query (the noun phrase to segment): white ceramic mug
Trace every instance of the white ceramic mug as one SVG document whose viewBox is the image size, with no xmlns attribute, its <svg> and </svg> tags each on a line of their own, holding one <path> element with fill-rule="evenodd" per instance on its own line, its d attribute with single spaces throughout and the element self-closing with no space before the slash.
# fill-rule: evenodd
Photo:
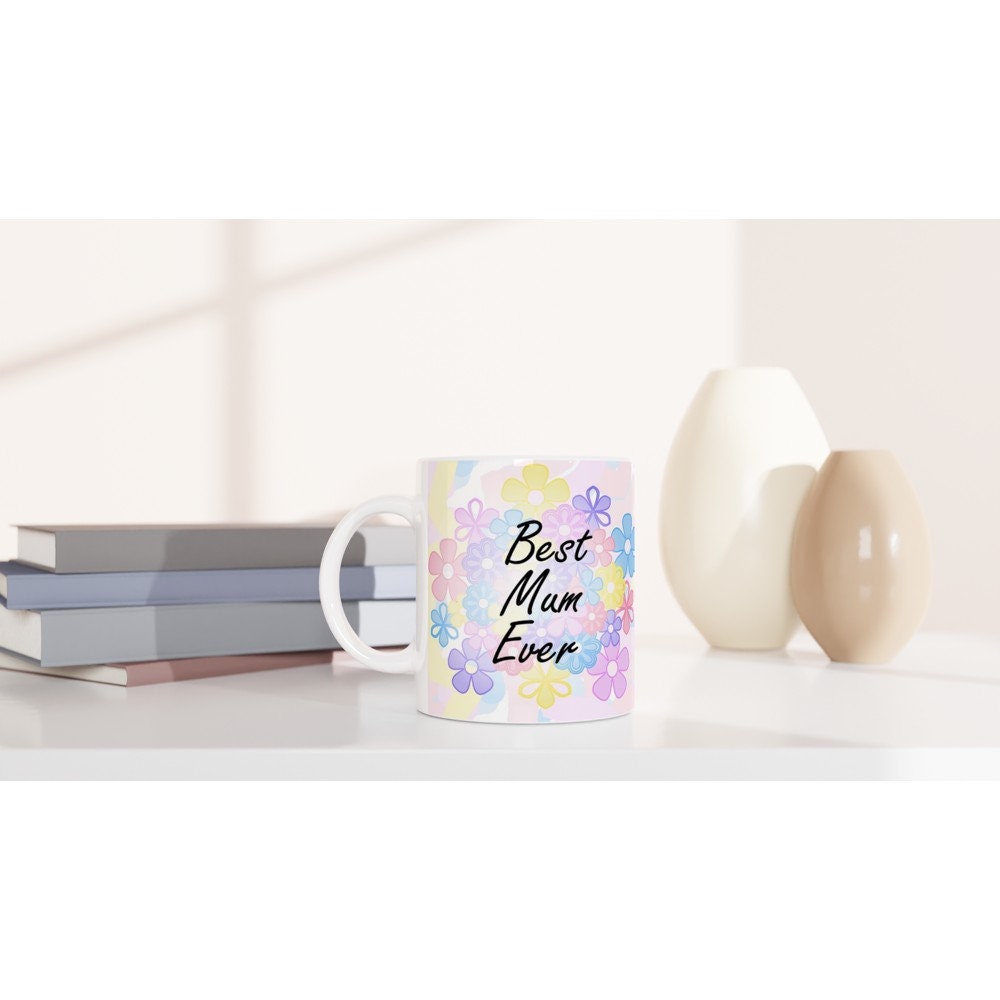
<svg viewBox="0 0 1000 1000">
<path fill-rule="evenodd" d="M 432 716 L 470 721 L 523 723 L 581 721 L 614 717 L 630 712 L 634 698 L 634 576 L 633 473 L 628 461 L 596 459 L 467 458 L 420 461 L 417 497 L 382 497 L 358 506 L 339 522 L 328 543 L 320 566 L 320 596 L 324 613 L 340 645 L 364 665 L 380 671 L 417 673 L 417 709 Z M 383 512 L 406 518 L 416 530 L 418 568 L 416 641 L 404 650 L 380 652 L 360 641 L 345 615 L 338 590 L 340 566 L 349 541 L 365 520 Z"/>
</svg>

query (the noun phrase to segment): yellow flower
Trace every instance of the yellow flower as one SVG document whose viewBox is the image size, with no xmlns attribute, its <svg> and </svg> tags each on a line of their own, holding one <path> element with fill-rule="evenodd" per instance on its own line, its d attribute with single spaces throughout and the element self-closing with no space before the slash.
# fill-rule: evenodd
<svg viewBox="0 0 1000 1000">
<path fill-rule="evenodd" d="M 500 496 L 509 503 L 517 504 L 523 513 L 536 518 L 541 512 L 569 499 L 570 491 L 568 483 L 562 478 L 549 479 L 549 471 L 547 466 L 540 464 L 529 464 L 523 468 L 523 480 L 509 478 L 504 482 Z"/>
<path fill-rule="evenodd" d="M 625 580 L 622 568 L 613 563 L 595 570 L 595 575 L 601 578 L 605 583 L 599 594 L 607 610 L 617 610 L 623 602 L 624 596 Z"/>
<path fill-rule="evenodd" d="M 461 600 L 454 600 L 448 603 L 448 610 L 450 614 L 450 619 L 453 625 L 461 630 L 467 620 L 465 615 L 463 606 Z"/>
<path fill-rule="evenodd" d="M 521 674 L 523 680 L 518 689 L 518 694 L 522 697 L 535 700 L 541 709 L 550 709 L 557 697 L 566 697 L 571 694 L 570 674 L 553 666 L 548 668 L 536 662 L 531 669 Z"/>
</svg>

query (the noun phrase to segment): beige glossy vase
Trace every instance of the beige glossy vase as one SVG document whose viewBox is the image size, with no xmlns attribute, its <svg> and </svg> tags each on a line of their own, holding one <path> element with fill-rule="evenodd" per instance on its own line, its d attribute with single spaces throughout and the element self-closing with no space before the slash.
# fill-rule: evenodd
<svg viewBox="0 0 1000 1000">
<path fill-rule="evenodd" d="M 793 599 L 801 620 L 832 661 L 859 663 L 883 663 L 892 659 L 913 635 L 925 612 L 930 594 L 930 551 L 927 527 L 917 498 L 896 458 L 888 451 L 833 451 L 823 465 L 799 512 L 792 544 L 791 579 Z"/>
</svg>

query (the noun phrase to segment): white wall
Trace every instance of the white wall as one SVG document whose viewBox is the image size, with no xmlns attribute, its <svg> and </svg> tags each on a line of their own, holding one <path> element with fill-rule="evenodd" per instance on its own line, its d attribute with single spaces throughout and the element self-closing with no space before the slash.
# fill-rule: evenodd
<svg viewBox="0 0 1000 1000">
<path fill-rule="evenodd" d="M 922 502 L 932 535 L 934 580 L 931 604 L 923 627 L 1000 633 L 1000 382 L 1000 224 L 991 222 L 754 222 L 741 225 L 741 364 L 783 364 L 794 371 L 812 402 L 833 448 L 886 447 L 896 452 Z"/>
<path fill-rule="evenodd" d="M 329 516 L 373 494 L 412 490 L 414 460 L 421 455 L 524 452 L 631 454 L 637 463 L 641 587 L 646 628 L 690 632 L 664 581 L 658 559 L 656 508 L 664 459 L 680 416 L 707 370 L 736 363 L 787 365 L 798 375 L 835 447 L 888 446 L 900 456 L 925 506 L 934 540 L 935 588 L 927 626 L 1000 632 L 1000 535 L 994 522 L 1000 505 L 998 369 L 1000 360 L 1000 225 L 984 223 L 8 223 L 0 224 L 0 411 L 4 420 L 0 485 L 0 557 L 15 549 L 9 522 L 294 519 Z"/>
<path fill-rule="evenodd" d="M 663 463 L 677 422 L 706 370 L 735 363 L 737 344 L 737 228 L 729 223 L 415 223 L 21 223 L 0 225 L 0 402 L 5 421 L 0 522 L 315 518 L 330 515 L 374 494 L 412 491 L 415 459 L 426 454 L 529 453 L 631 454 L 637 463 L 641 588 L 647 629 L 690 631 L 670 594 L 659 566 L 656 511 Z M 14 532 L 0 527 L 0 547 L 13 554 Z"/>
</svg>

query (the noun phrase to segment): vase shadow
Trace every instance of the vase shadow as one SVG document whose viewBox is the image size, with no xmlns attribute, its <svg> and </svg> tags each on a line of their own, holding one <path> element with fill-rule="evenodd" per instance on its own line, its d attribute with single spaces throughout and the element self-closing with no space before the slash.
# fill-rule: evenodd
<svg viewBox="0 0 1000 1000">
<path fill-rule="evenodd" d="M 739 609 L 728 628 L 732 633 L 747 635 L 760 633 L 760 617 L 784 614 L 784 626 L 770 647 L 762 645 L 747 648 L 773 651 L 783 648 L 794 633 L 798 619 L 791 602 L 790 587 L 787 607 L 783 610 L 763 605 L 764 596 L 758 600 L 753 588 L 754 577 L 764 566 L 786 573 L 790 567 L 792 533 L 788 525 L 793 525 L 802 501 L 815 479 L 816 469 L 806 464 L 794 464 L 772 468 L 759 481 L 756 491 L 747 497 L 744 512 L 721 558 L 713 568 L 709 586 L 715 600 L 726 607 Z M 713 647 L 723 649 L 741 649 L 718 641 L 719 636 L 704 635 Z"/>
</svg>

